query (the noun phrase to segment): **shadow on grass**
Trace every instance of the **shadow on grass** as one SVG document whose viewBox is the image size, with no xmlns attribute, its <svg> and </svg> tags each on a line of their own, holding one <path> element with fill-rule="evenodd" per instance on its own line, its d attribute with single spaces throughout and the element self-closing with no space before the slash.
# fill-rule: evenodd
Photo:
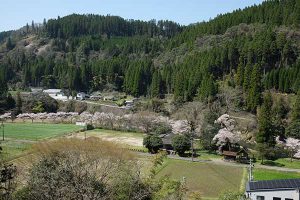
<svg viewBox="0 0 300 200">
<path fill-rule="evenodd" d="M 268 160 L 269 161 L 265 161 L 261 164 L 263 165 L 272 166 L 280 167 L 284 167 L 286 165 L 277 162 Z"/>
</svg>

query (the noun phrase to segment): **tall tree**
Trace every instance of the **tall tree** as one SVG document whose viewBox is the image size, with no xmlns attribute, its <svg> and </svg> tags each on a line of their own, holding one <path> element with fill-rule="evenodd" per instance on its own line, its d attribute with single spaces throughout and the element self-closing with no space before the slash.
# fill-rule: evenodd
<svg viewBox="0 0 300 200">
<path fill-rule="evenodd" d="M 156 97 L 160 98 L 161 96 L 161 91 L 162 93 L 161 88 L 162 88 L 161 77 L 160 72 L 158 70 L 153 73 L 153 74 L 151 86 L 151 98 Z"/>
<path fill-rule="evenodd" d="M 299 90 L 296 97 L 294 104 L 292 108 L 292 120 L 295 121 L 300 120 L 300 90 Z"/>
<path fill-rule="evenodd" d="M 248 94 L 247 102 L 247 106 L 250 111 L 255 112 L 257 107 L 260 103 L 261 97 L 261 75 L 260 66 L 257 64 L 256 64 L 253 69 L 251 75 L 250 84 L 250 88 Z"/>
<path fill-rule="evenodd" d="M 259 143 L 264 143 L 269 145 L 270 146 L 274 145 L 275 143 L 275 138 L 273 132 L 273 128 L 272 121 L 271 117 L 270 117 L 272 113 L 271 114 L 272 103 L 273 105 L 271 94 L 272 93 L 268 92 L 264 95 L 263 102 L 263 103 L 259 111 L 258 118 L 258 122 L 259 130 L 256 136 L 256 141 Z"/>
</svg>

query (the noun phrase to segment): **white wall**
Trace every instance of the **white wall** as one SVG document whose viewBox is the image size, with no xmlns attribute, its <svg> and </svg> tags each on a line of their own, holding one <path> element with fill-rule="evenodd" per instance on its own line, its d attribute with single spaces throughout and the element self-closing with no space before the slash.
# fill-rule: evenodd
<svg viewBox="0 0 300 200">
<path fill-rule="evenodd" d="M 248 193 L 251 200 L 257 200 L 256 196 L 264 196 L 265 198 L 265 200 L 273 200 L 273 197 L 278 197 L 282 199 L 280 200 L 285 200 L 285 198 L 289 198 L 295 200 L 299 200 L 299 190 L 283 190 L 281 191 L 266 191 L 256 192 Z"/>
</svg>

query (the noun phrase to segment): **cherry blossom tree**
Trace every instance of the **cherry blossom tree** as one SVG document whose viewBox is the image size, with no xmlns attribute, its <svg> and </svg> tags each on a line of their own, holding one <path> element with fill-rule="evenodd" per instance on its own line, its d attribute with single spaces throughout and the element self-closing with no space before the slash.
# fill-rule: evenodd
<svg viewBox="0 0 300 200">
<path fill-rule="evenodd" d="M 222 148 L 225 146 L 227 146 L 231 151 L 231 145 L 234 144 L 238 144 L 238 143 L 241 139 L 241 135 L 240 131 L 235 130 L 235 120 L 234 120 L 227 114 L 223 114 L 225 115 L 221 115 L 215 122 L 216 124 L 220 124 L 221 126 L 222 127 L 214 137 L 213 140 L 222 152 Z"/>
<path fill-rule="evenodd" d="M 18 119 L 22 119 L 23 121 L 23 123 L 26 119 L 29 120 L 27 119 L 31 120 L 32 124 L 35 118 L 36 118 L 36 114 L 32 113 L 21 113 L 23 114 L 19 114 L 17 117 Z"/>
<path fill-rule="evenodd" d="M 288 150 L 290 154 L 291 162 L 292 162 L 293 157 L 298 158 L 300 158 L 300 141 L 299 139 L 291 138 L 291 137 L 284 139 L 282 139 L 278 136 L 277 138 L 276 136 L 276 140 L 277 144 L 281 145 L 286 149 Z"/>
<path fill-rule="evenodd" d="M 5 121 L 12 118 L 11 113 L 5 113 L 2 115 L 0 115 L 0 121 Z"/>
</svg>

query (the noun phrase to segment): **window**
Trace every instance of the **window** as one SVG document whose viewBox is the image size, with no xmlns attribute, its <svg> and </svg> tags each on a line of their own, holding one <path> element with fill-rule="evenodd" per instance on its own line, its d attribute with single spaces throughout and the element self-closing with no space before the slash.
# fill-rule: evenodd
<svg viewBox="0 0 300 200">
<path fill-rule="evenodd" d="M 257 200 L 265 200 L 265 197 L 263 196 L 257 196 Z"/>
<path fill-rule="evenodd" d="M 273 200 L 281 200 L 281 198 L 277 197 L 273 197 Z"/>
</svg>

